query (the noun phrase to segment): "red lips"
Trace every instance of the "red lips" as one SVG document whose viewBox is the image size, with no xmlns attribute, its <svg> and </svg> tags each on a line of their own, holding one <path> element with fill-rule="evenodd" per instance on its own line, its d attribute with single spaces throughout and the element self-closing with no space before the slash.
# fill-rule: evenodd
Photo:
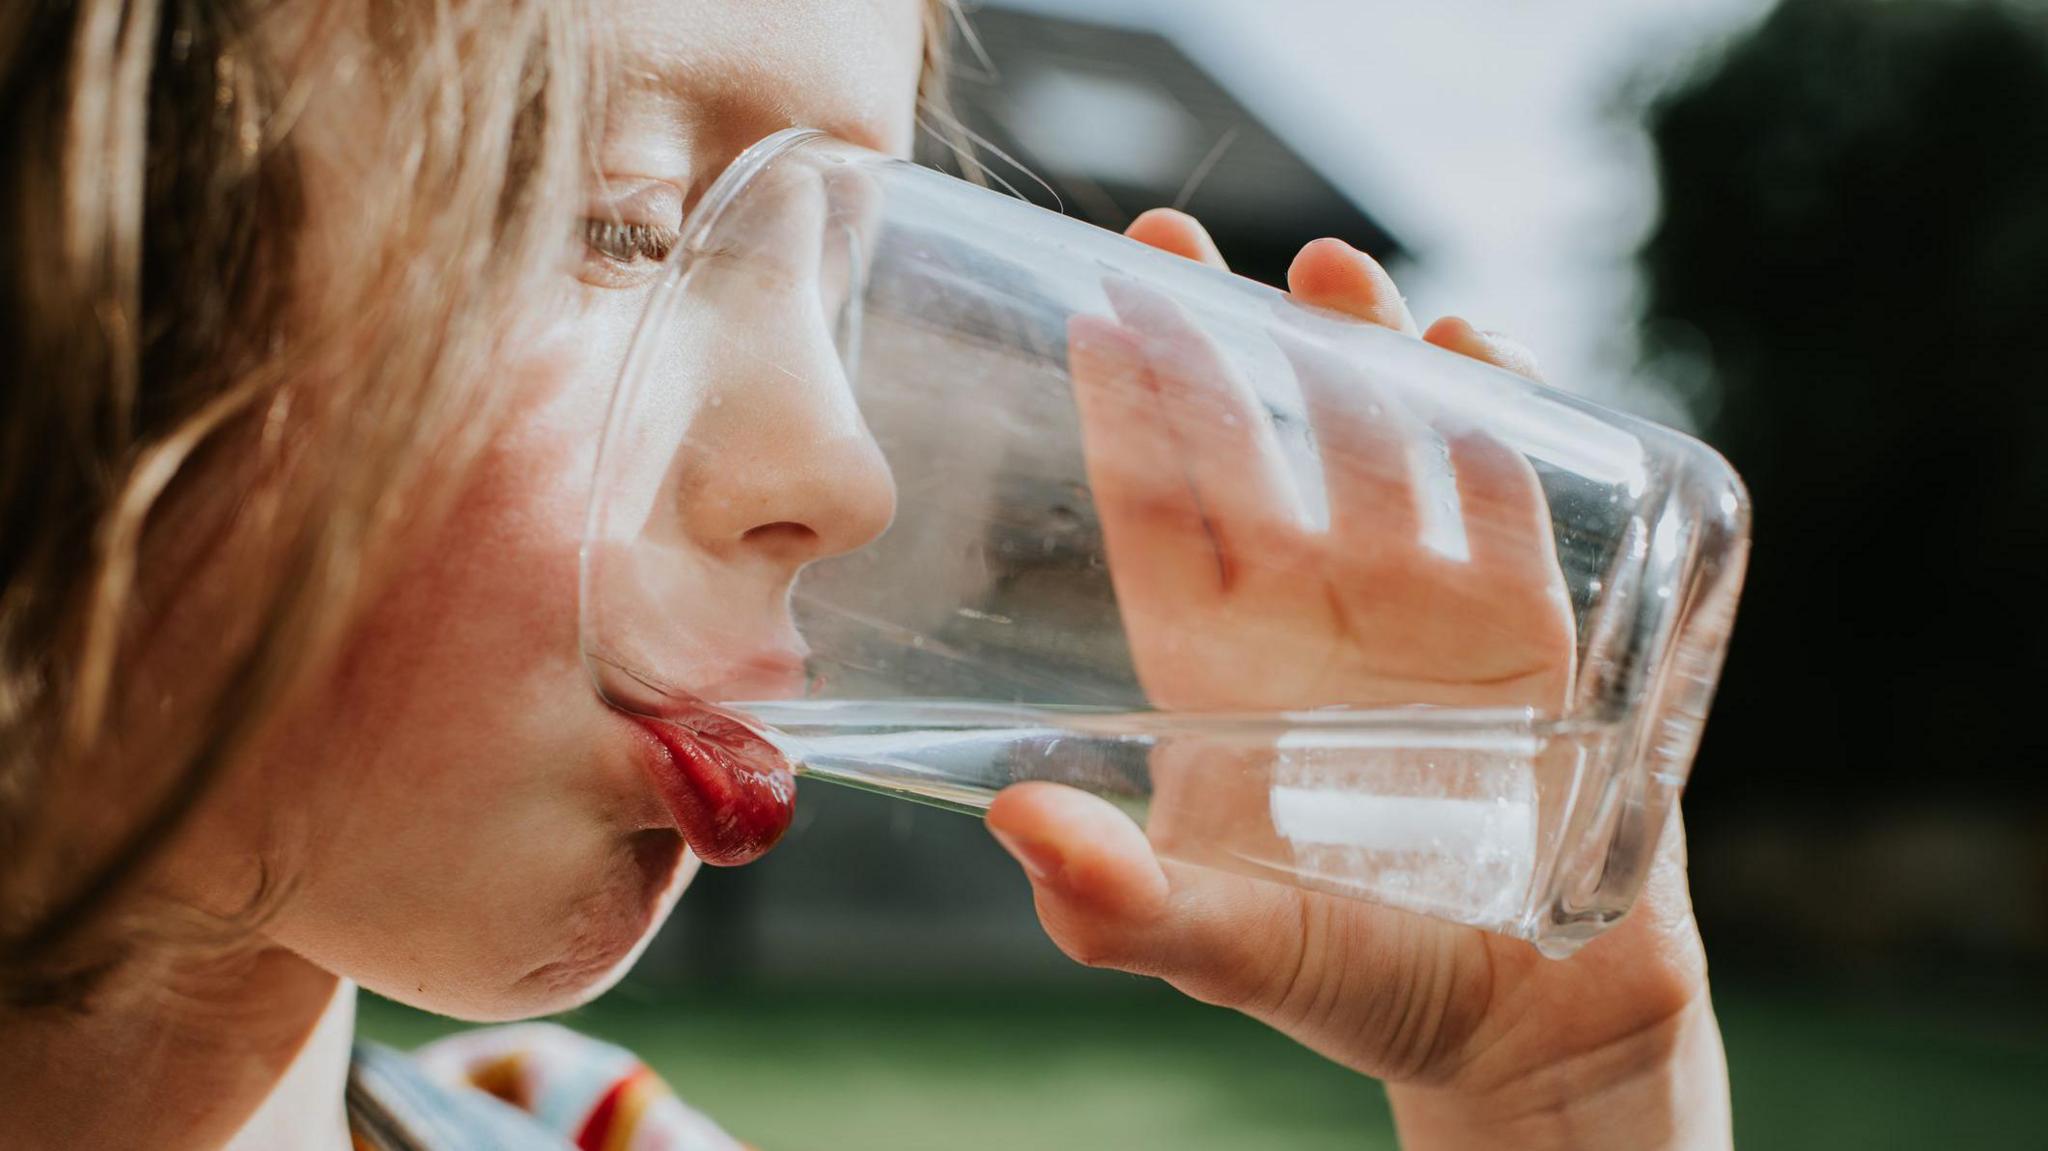
<svg viewBox="0 0 2048 1151">
<path fill-rule="evenodd" d="M 673 718 L 655 718 L 639 713 L 631 717 L 653 735 L 667 754 L 651 770 L 658 788 L 690 847 L 706 863 L 723 867 L 749 863 L 773 847 L 789 827 L 794 811 L 795 781 L 793 768 L 771 744 L 740 722 L 707 705 L 699 704 L 681 710 L 663 709 Z"/>
<path fill-rule="evenodd" d="M 641 762 L 679 830 L 702 862 L 723 867 L 753 862 L 777 843 L 792 822 L 796 787 L 794 768 L 776 747 L 754 729 L 713 700 L 800 698 L 808 689 L 802 644 L 792 632 L 776 642 L 728 645 L 723 651 L 701 650 L 689 665 L 687 691 L 631 670 L 636 662 L 585 652 L 601 698 L 652 736 L 654 745 Z"/>
</svg>

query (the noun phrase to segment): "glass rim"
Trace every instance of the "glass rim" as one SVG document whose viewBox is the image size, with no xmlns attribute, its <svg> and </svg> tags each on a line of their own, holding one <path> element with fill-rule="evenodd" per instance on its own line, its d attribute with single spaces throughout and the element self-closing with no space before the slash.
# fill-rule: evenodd
<svg viewBox="0 0 2048 1151">
<path fill-rule="evenodd" d="M 671 257 L 671 266 L 664 274 L 664 279 L 672 279 L 689 261 L 689 257 L 702 250 L 705 241 L 715 230 L 724 214 L 762 172 L 787 153 L 816 140 L 837 140 L 824 131 L 806 126 L 793 126 L 778 131 L 755 142 L 734 158 L 713 182 L 702 198 L 689 212 L 683 223 L 678 253 Z"/>
</svg>

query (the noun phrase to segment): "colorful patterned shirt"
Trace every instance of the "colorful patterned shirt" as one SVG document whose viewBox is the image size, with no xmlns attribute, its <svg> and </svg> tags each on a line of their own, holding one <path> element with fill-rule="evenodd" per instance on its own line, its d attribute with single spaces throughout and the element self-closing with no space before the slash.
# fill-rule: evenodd
<svg viewBox="0 0 2048 1151">
<path fill-rule="evenodd" d="M 356 1151 L 747 1151 L 714 1123 L 682 1103 L 654 1073 L 629 1052 L 552 1024 L 525 1024 L 466 1032 L 428 1045 L 410 1056 L 373 1044 L 357 1043 L 346 1097 L 350 1128 Z"/>
</svg>

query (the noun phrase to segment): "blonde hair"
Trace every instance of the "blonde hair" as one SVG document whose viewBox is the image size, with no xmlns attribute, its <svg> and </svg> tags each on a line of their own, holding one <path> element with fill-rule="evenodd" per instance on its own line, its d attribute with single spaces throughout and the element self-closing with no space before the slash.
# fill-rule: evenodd
<svg viewBox="0 0 2048 1151">
<path fill-rule="evenodd" d="M 0 13 L 0 350 L 10 378 L 0 398 L 0 1006 L 77 1002 L 135 945 L 143 926 L 116 913 L 136 880 L 242 750 L 269 710 L 344 624 L 373 546 L 400 518 L 422 514 L 421 470 L 459 468 L 490 424 L 483 376 L 500 316 L 530 294 L 561 250 L 593 109 L 579 0 L 285 5 L 271 0 L 81 0 L 7 5 Z M 350 234 L 379 238 L 338 262 L 323 257 L 318 291 L 296 291 L 313 156 L 302 141 L 318 96 L 365 93 L 379 106 L 353 164 L 366 173 Z M 243 576 L 227 633 L 204 637 L 213 666 L 173 684 L 151 676 L 146 651 L 179 628 L 178 605 L 207 595 L 196 573 L 229 564 Z M 952 5 L 933 0 L 927 11 L 927 100 L 937 102 Z M 149 750 L 121 746 L 133 720 L 174 717 Z"/>
</svg>

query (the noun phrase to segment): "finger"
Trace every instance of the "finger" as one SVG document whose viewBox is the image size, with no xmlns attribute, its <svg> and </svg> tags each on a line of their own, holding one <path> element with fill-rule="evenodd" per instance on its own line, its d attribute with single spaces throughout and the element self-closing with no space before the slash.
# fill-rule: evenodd
<svg viewBox="0 0 2048 1151">
<path fill-rule="evenodd" d="M 1148 245 L 1226 271 L 1227 263 L 1207 230 L 1191 216 L 1171 208 L 1156 208 L 1141 214 L 1126 230 L 1126 235 Z"/>
<path fill-rule="evenodd" d="M 1069 321 L 1069 365 L 1083 437 L 1084 463 L 1103 528 L 1107 558 L 1121 603 L 1158 605 L 1161 611 L 1176 612 L 1215 593 L 1218 564 L 1202 507 L 1183 469 L 1179 450 L 1155 389 L 1139 338 L 1114 321 L 1102 317 L 1076 316 Z"/>
<path fill-rule="evenodd" d="M 1338 311 L 1378 325 L 1415 336 L 1418 327 L 1392 278 L 1376 260 L 1339 239 L 1328 238 L 1315 241 L 1302 248 L 1288 271 L 1289 289 L 1301 302 Z"/>
<path fill-rule="evenodd" d="M 1160 863 L 1144 834 L 1128 817 L 1100 798 L 1061 785 L 1028 782 L 1004 790 L 989 809 L 986 823 L 1001 845 L 1020 861 L 1032 883 L 1037 910 L 1049 936 L 1072 958 L 1089 965 L 1166 978 L 1197 998 L 1251 1010 L 1264 1005 L 1273 971 L 1297 968 L 1300 899 L 1295 891 L 1205 869 Z"/>
<path fill-rule="evenodd" d="M 1003 791 L 988 811 L 988 825 L 1000 843 L 1025 866 L 1041 921 L 1056 944 L 1079 963 L 1163 978 L 1196 999 L 1244 1011 L 1347 1066 L 1369 1074 L 1412 1073 L 1423 1059 L 1469 1030 L 1477 952 L 1469 932 L 1400 912 L 1199 867 L 1159 861 L 1133 822 L 1103 800 L 1059 785 L 1028 782 Z"/>
<path fill-rule="evenodd" d="M 1558 566 L 1547 501 L 1533 466 L 1523 455 L 1483 432 L 1474 430 L 1446 435 L 1474 568 L 1491 578 L 1503 571 L 1525 571 L 1546 580 Z M 1459 317 L 1446 317 L 1434 323 L 1423 337 L 1428 343 L 1540 382 L 1542 376 L 1533 353 L 1520 343 L 1502 335 L 1481 331 Z"/>
<path fill-rule="evenodd" d="M 1508 572 L 1526 572 L 1547 582 L 1559 568 L 1547 500 L 1533 466 L 1521 453 L 1482 431 L 1467 431 L 1446 436 L 1473 568 L 1489 580 Z"/>
<path fill-rule="evenodd" d="M 1446 317 L 1435 322 L 1423 337 L 1426 341 L 1446 349 L 1502 368 L 1536 382 L 1543 382 L 1543 375 L 1534 353 L 1523 344 L 1499 333 L 1481 331 L 1459 317 Z"/>
<path fill-rule="evenodd" d="M 1362 550 L 1413 547 L 1421 532 L 1413 453 L 1430 438 L 1428 431 L 1387 391 L 1362 370 L 1344 362 L 1336 354 L 1290 336 L 1276 333 L 1276 341 L 1294 367 L 1323 466 L 1332 534 L 1342 541 L 1346 554 L 1363 554 Z"/>
<path fill-rule="evenodd" d="M 1136 925 L 1149 923 L 1166 913 L 1169 890 L 1167 878 L 1143 833 L 1126 815 L 1104 800 L 1069 787 L 1046 783 L 1023 783 L 1002 791 L 988 810 L 986 824 L 1002 846 L 1020 863 L 1035 886 L 1050 895 L 1060 925 L 1075 917 Z"/>
<path fill-rule="evenodd" d="M 1174 300 L 1130 280 L 1111 280 L 1103 285 L 1124 328 L 1139 335 L 1157 393 L 1178 447 L 1182 469 L 1194 487 L 1215 540 L 1225 587 L 1240 561 L 1250 559 L 1274 530 L 1298 530 L 1304 520 L 1265 403 L 1243 380 L 1217 346 Z"/>
</svg>

